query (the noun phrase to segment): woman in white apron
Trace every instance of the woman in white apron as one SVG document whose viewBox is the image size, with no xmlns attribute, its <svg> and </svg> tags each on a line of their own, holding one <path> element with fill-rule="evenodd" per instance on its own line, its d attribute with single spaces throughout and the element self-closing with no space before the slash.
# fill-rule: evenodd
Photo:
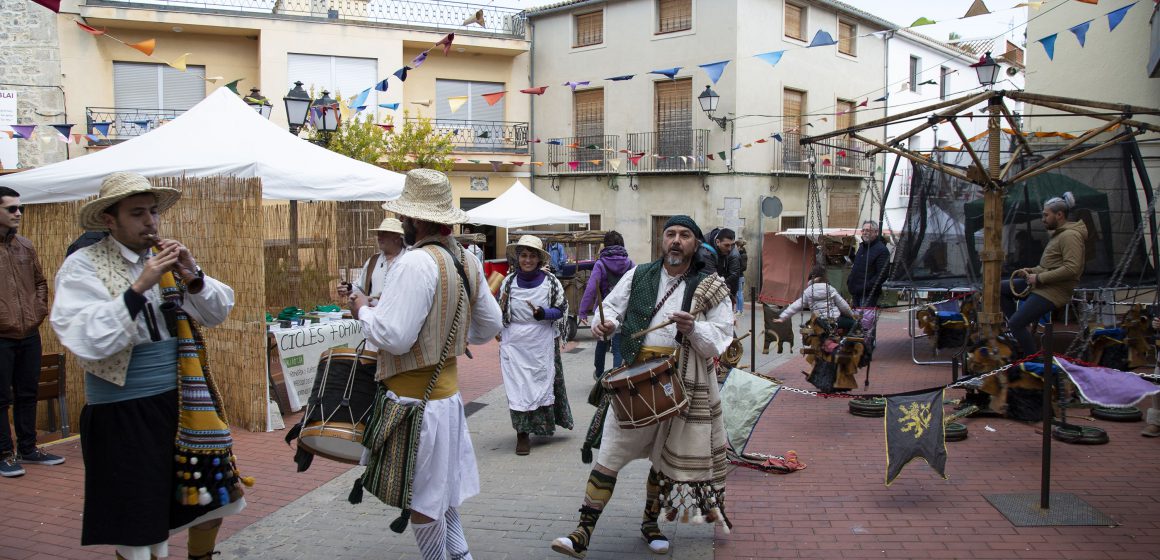
<svg viewBox="0 0 1160 560">
<path fill-rule="evenodd" d="M 526 234 L 516 243 L 508 246 L 508 259 L 517 265 L 501 284 L 499 293 L 504 327 L 500 334 L 500 364 L 514 429 L 517 433 L 516 455 L 530 454 L 530 435 L 552 436 L 557 425 L 572 430 L 573 421 L 565 389 L 560 352 L 568 308 L 562 285 L 556 277 L 544 270 L 551 257 L 543 250 L 541 239 Z"/>
</svg>

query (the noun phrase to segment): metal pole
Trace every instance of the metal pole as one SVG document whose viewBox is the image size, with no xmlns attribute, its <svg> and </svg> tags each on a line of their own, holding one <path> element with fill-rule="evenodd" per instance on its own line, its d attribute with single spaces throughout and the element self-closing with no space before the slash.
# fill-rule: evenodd
<svg viewBox="0 0 1160 560">
<path fill-rule="evenodd" d="M 1041 346 L 1043 353 L 1044 372 L 1042 377 L 1043 385 L 1042 410 L 1043 417 L 1042 440 L 1042 461 L 1040 508 L 1046 510 L 1050 508 L 1051 435 L 1052 429 L 1053 411 L 1051 401 L 1051 390 L 1055 387 L 1052 348 L 1053 324 L 1048 322 L 1041 340 Z"/>
<path fill-rule="evenodd" d="M 750 371 L 757 374 L 756 365 L 756 357 L 757 335 L 756 320 L 757 298 L 759 291 L 758 286 L 751 286 L 751 296 L 750 300 L 751 304 L 751 339 L 750 343 L 751 349 L 751 364 Z"/>
</svg>

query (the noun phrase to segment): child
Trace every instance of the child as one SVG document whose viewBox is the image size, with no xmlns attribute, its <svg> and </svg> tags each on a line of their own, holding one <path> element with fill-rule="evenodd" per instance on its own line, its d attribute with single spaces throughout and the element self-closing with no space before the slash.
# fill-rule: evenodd
<svg viewBox="0 0 1160 560">
<path fill-rule="evenodd" d="M 795 301 L 783 310 L 776 322 L 783 322 L 796 313 L 805 308 L 811 309 L 816 315 L 831 322 L 837 321 L 837 327 L 847 332 L 854 326 L 855 315 L 847 303 L 841 296 L 836 289 L 829 285 L 826 279 L 826 268 L 822 265 L 815 265 L 811 270 L 808 284 L 800 298 Z M 843 316 L 850 319 L 842 320 Z"/>
</svg>

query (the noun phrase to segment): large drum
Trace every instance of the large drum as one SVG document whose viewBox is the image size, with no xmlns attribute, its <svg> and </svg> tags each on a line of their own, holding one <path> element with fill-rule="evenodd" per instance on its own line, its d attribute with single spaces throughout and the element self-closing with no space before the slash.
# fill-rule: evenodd
<svg viewBox="0 0 1160 560">
<path fill-rule="evenodd" d="M 336 461 L 357 465 L 362 457 L 364 424 L 372 408 L 377 387 L 375 381 L 377 357 L 361 349 L 341 347 L 330 349 L 322 354 L 317 373 L 307 406 L 298 443 L 300 447 L 311 453 Z"/>
<path fill-rule="evenodd" d="M 621 428 L 630 429 L 649 426 L 676 415 L 687 407 L 688 400 L 684 393 L 682 382 L 672 374 L 675 358 L 671 357 L 663 357 L 632 365 L 623 367 L 610 371 L 601 381 L 602 386 L 612 394 L 611 402 L 613 411 Z"/>
</svg>

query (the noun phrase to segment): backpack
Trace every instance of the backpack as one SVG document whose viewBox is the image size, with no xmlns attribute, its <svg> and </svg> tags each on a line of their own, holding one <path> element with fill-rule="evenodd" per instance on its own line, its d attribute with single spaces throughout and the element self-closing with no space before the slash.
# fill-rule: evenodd
<svg viewBox="0 0 1160 560">
<path fill-rule="evenodd" d="M 606 266 L 605 267 L 601 261 L 597 264 L 603 268 L 604 274 L 602 275 L 601 296 L 602 298 L 607 296 L 624 275 L 623 273 L 619 274 L 615 274 L 608 270 Z"/>
</svg>

